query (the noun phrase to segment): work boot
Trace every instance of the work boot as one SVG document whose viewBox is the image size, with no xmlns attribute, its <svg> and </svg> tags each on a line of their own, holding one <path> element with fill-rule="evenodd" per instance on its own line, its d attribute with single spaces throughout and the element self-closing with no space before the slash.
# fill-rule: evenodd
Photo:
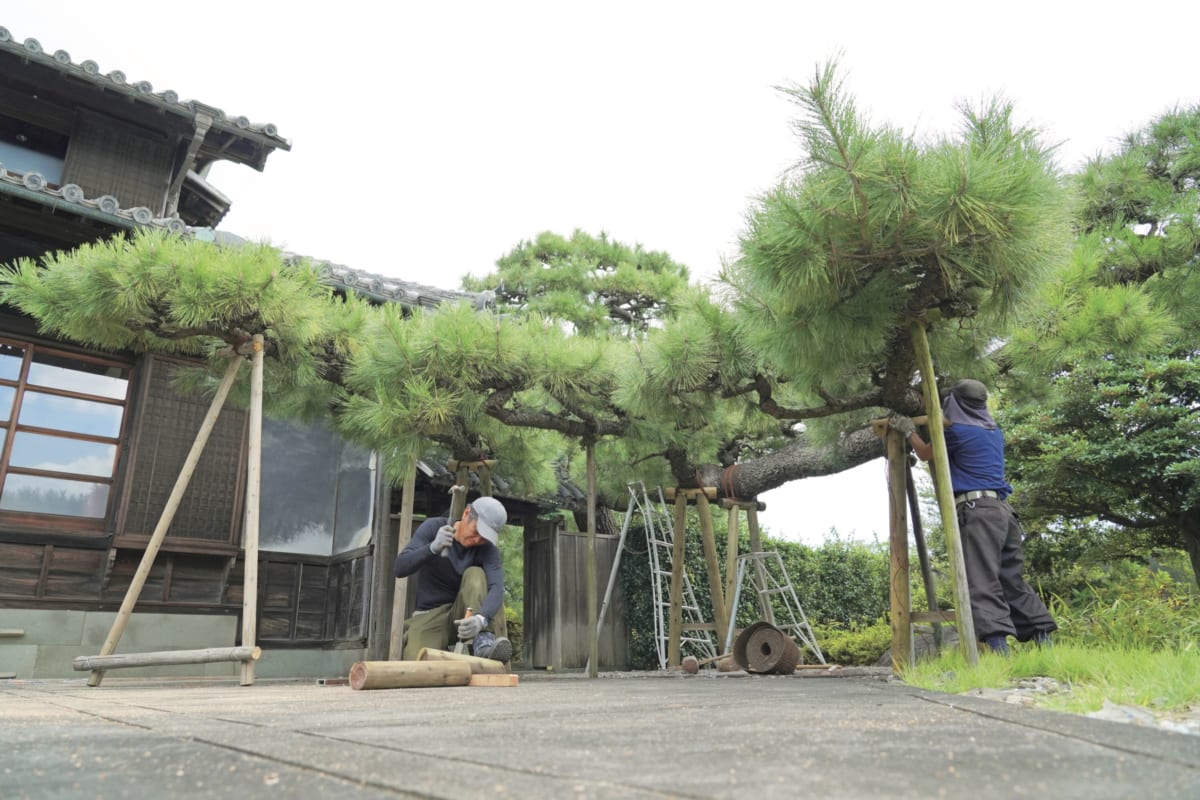
<svg viewBox="0 0 1200 800">
<path fill-rule="evenodd" d="M 507 663 L 511 660 L 512 652 L 512 646 L 510 640 L 504 637 L 497 638 L 492 632 L 484 631 L 477 635 L 474 640 L 472 651 L 476 657 L 487 658 Z"/>
<path fill-rule="evenodd" d="M 1033 636 L 1033 641 L 1036 646 L 1040 648 L 1050 648 L 1053 644 L 1051 637 L 1051 633 L 1048 631 L 1039 631 Z"/>
<path fill-rule="evenodd" d="M 986 638 L 985 643 L 993 653 L 1006 657 L 1010 655 L 1010 651 L 1005 635 L 994 635 Z"/>
</svg>

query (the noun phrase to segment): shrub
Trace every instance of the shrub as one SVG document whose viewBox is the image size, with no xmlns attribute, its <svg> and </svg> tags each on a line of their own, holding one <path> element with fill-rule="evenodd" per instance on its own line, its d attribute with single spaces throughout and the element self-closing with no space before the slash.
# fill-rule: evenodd
<svg viewBox="0 0 1200 800">
<path fill-rule="evenodd" d="M 874 666 L 891 645 L 891 629 L 889 620 L 885 617 L 870 623 L 853 622 L 848 625 L 835 624 L 813 629 L 819 645 L 827 663 L 845 666 Z"/>
</svg>

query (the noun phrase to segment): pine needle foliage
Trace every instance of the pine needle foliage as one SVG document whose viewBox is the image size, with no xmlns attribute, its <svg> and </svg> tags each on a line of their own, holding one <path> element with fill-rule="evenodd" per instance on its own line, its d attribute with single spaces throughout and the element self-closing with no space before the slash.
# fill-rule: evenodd
<svg viewBox="0 0 1200 800">
<path fill-rule="evenodd" d="M 856 370 L 860 387 L 873 371 L 884 372 L 898 335 L 912 319 L 974 320 L 985 340 L 998 331 L 1028 290 L 1037 284 L 1047 268 L 1065 255 L 1065 196 L 1052 162 L 1053 149 L 1042 144 L 1037 131 L 1014 123 L 1012 106 L 994 98 L 976 109 L 960 107 L 964 124 L 959 135 L 922 143 L 891 127 L 870 125 L 844 90 L 834 61 L 817 69 L 809 85 L 780 88 L 802 114 L 793 125 L 804 151 L 791 177 L 759 197 L 748 216 L 738 259 L 724 272 L 743 317 L 746 340 L 776 366 L 778 374 L 811 387 L 845 382 L 848 364 Z"/>
</svg>

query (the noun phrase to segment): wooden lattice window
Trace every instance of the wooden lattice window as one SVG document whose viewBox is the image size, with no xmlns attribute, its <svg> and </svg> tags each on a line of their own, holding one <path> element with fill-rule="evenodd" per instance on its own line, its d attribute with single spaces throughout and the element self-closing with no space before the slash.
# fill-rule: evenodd
<svg viewBox="0 0 1200 800">
<path fill-rule="evenodd" d="M 130 366 L 113 360 L 76 354 L 21 341 L 0 338 L 0 524 L 55 528 L 59 530 L 102 533 L 113 506 L 113 488 L 124 437 Z"/>
<path fill-rule="evenodd" d="M 190 364 L 156 356 L 147 359 L 138 411 L 125 515 L 119 533 L 128 538 L 153 534 L 211 402 L 209 397 L 183 394 L 174 387 L 171 373 Z M 167 538 L 235 548 L 240 540 L 246 411 L 227 405 L 221 412 L 167 533 Z"/>
</svg>

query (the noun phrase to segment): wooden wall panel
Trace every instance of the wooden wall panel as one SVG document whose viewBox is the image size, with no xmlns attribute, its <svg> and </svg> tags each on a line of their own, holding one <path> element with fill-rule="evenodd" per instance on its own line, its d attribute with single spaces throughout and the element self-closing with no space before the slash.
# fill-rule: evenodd
<svg viewBox="0 0 1200 800">
<path fill-rule="evenodd" d="M 32 598 L 36 597 L 42 573 L 43 561 L 46 545 L 0 543 L 0 595 Z"/>
<path fill-rule="evenodd" d="M 56 546 L 51 552 L 42 595 L 47 598 L 98 598 L 107 561 L 107 551 L 91 549 L 79 549 Z"/>
</svg>

